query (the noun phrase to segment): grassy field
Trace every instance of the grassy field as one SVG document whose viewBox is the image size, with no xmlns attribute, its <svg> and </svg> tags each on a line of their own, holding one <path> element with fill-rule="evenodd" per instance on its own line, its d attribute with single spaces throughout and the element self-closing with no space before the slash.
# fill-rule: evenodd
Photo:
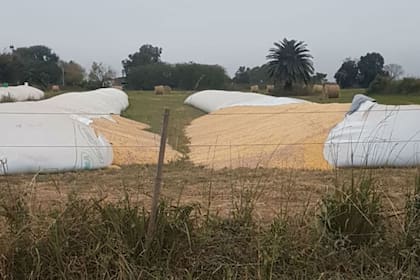
<svg viewBox="0 0 420 280">
<path fill-rule="evenodd" d="M 150 125 L 150 131 L 160 134 L 161 127 L 164 109 L 166 108 L 170 109 L 170 119 L 168 133 L 168 140 L 169 144 L 179 151 L 184 152 L 188 151 L 187 145 L 188 141 L 183 132 L 184 127 L 190 123 L 194 119 L 204 114 L 203 112 L 183 104 L 184 100 L 192 93 L 188 92 L 182 91 L 175 92 L 170 95 L 159 96 L 154 94 L 153 91 L 128 91 L 130 105 L 123 115 L 128 118 L 145 123 Z"/>
</svg>

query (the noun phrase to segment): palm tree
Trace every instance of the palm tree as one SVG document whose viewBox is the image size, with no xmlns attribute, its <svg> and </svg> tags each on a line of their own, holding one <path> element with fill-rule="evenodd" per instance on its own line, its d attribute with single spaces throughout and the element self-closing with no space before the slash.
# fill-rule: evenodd
<svg viewBox="0 0 420 280">
<path fill-rule="evenodd" d="M 295 40 L 287 40 L 286 38 L 278 43 L 274 43 L 275 47 L 269 50 L 269 55 L 267 55 L 267 59 L 269 59 L 268 66 L 268 73 L 275 82 L 284 82 L 284 90 L 291 90 L 294 83 L 301 82 L 308 84 L 314 71 L 312 60 L 313 57 L 310 55 L 306 44 L 302 41 L 298 42 Z"/>
</svg>

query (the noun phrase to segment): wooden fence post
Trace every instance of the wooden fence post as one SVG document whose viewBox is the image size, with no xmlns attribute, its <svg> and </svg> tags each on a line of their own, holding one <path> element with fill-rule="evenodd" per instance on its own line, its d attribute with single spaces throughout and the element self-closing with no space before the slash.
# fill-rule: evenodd
<svg viewBox="0 0 420 280">
<path fill-rule="evenodd" d="M 166 108 L 164 112 L 163 119 L 163 123 L 161 133 L 161 137 L 157 169 L 154 187 L 152 201 L 150 216 L 147 231 L 146 241 L 149 246 L 151 242 L 155 231 L 158 208 L 162 178 L 162 173 L 163 169 L 165 152 L 167 136 L 167 130 L 169 119 L 169 109 Z"/>
</svg>

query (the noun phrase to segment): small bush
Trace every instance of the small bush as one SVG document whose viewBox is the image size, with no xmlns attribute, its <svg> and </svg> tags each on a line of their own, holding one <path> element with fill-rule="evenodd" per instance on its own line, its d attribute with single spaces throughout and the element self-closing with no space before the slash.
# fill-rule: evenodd
<svg viewBox="0 0 420 280">
<path fill-rule="evenodd" d="M 278 97 L 285 96 L 305 96 L 314 95 L 314 94 L 310 86 L 296 85 L 291 89 L 289 90 L 284 89 L 284 87 L 280 85 L 277 85 L 271 94 L 271 95 L 276 96 L 280 96 Z"/>
<path fill-rule="evenodd" d="M 350 187 L 346 187 L 338 188 L 333 195 L 328 196 L 322 200 L 322 210 L 320 216 L 321 227 L 327 239 L 334 242 L 336 247 L 358 246 L 371 243 L 370 242 L 379 238 L 382 231 L 382 220 L 380 215 L 381 205 L 379 197 L 375 189 L 373 179 L 361 179 L 357 186 L 353 179 Z"/>
<path fill-rule="evenodd" d="M 420 79 L 410 78 L 405 78 L 402 80 L 397 82 L 397 89 L 398 93 L 408 94 L 419 93 L 420 93 Z"/>
<path fill-rule="evenodd" d="M 378 75 L 372 82 L 369 87 L 367 91 L 370 94 L 420 94 L 420 79 L 412 78 L 405 78 L 402 80 L 392 80 L 388 77 L 380 75 Z"/>
<path fill-rule="evenodd" d="M 390 78 L 386 76 L 381 75 L 377 75 L 375 79 L 372 81 L 367 90 L 368 93 L 383 93 L 388 91 L 389 90 L 390 90 L 392 82 Z"/>
</svg>

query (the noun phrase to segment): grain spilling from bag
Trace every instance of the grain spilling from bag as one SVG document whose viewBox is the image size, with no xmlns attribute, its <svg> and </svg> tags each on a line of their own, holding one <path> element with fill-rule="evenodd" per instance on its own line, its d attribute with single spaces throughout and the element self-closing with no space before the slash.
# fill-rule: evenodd
<svg viewBox="0 0 420 280">
<path fill-rule="evenodd" d="M 93 122 L 92 126 L 97 134 L 102 134 L 111 143 L 113 150 L 113 164 L 117 165 L 140 164 L 152 164 L 157 163 L 160 141 L 160 135 L 155 134 L 144 130 L 149 128 L 148 125 L 138 122 L 119 116 L 112 116 L 112 121 L 104 118 L 93 119 Z M 165 155 L 165 161 L 168 162 L 176 159 L 181 155 L 167 144 Z"/>
<path fill-rule="evenodd" d="M 343 119 L 351 104 L 324 104 L 304 103 L 267 107 L 257 106 L 226 108 L 196 119 L 187 127 L 186 132 L 191 141 L 190 150 L 190 159 L 196 164 L 212 167 L 217 169 L 225 167 L 235 168 L 240 167 L 247 167 L 254 168 L 258 166 L 303 169 L 326 169 L 330 168 L 323 155 L 323 146 L 330 130 Z"/>
</svg>

